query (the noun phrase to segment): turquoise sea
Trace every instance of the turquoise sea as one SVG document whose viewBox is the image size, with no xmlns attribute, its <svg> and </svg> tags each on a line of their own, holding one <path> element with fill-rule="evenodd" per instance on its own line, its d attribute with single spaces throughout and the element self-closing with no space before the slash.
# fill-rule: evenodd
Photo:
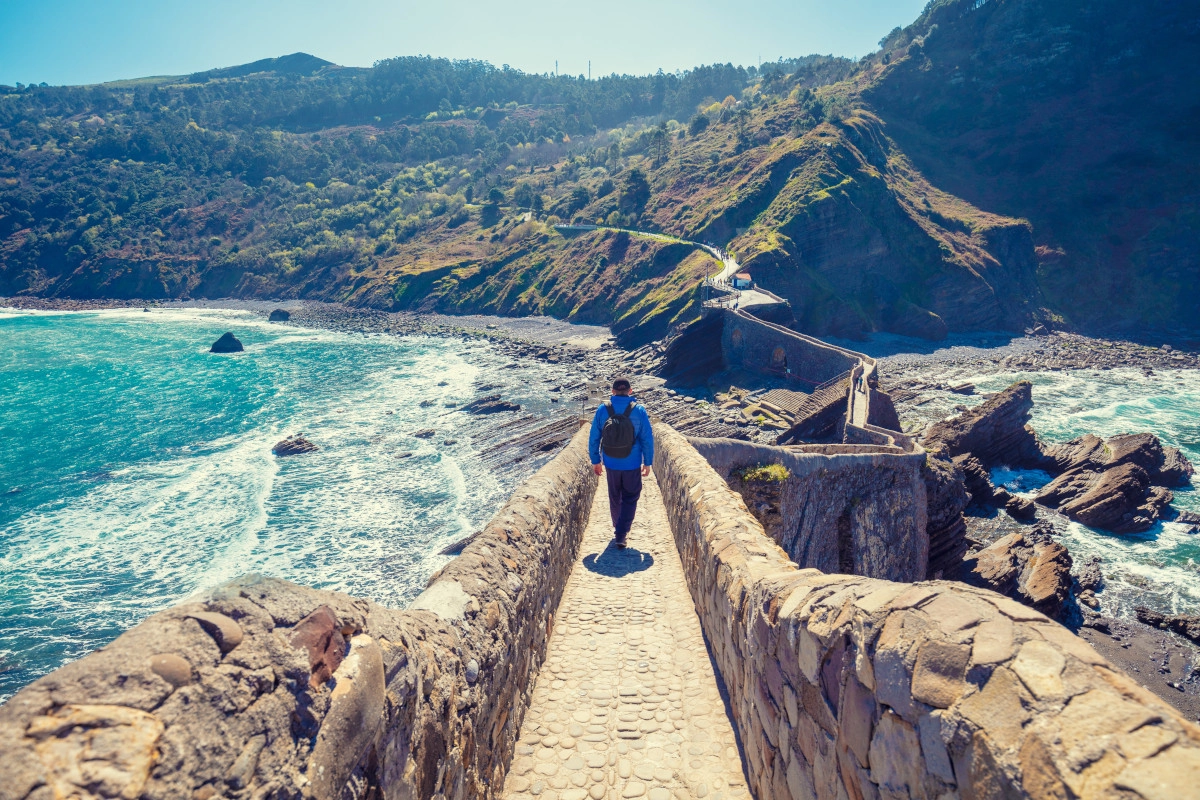
<svg viewBox="0 0 1200 800">
<path fill-rule="evenodd" d="M 1032 381 L 1034 404 L 1032 426 L 1046 443 L 1062 442 L 1090 433 L 1106 437 L 1124 433 L 1151 431 L 1167 445 L 1178 447 L 1200 471 L 1200 372 L 1189 370 L 1161 370 L 1149 377 L 1133 369 L 1112 369 L 977 375 L 964 377 L 982 393 L 998 392 L 1020 378 Z M 1187 534 L 1189 527 L 1175 522 L 1160 523 L 1144 534 L 1117 536 L 1057 517 L 1062 541 L 1078 562 L 1091 555 L 1100 555 L 1106 586 L 1099 594 L 1104 614 L 1129 618 L 1137 604 L 1175 613 L 1200 613 L 1200 534 Z M 998 470 L 992 475 L 995 482 L 1030 498 L 1049 477 L 1037 472 Z M 1200 492 L 1190 487 L 1173 490 L 1175 509 L 1200 513 Z M 965 399 L 968 406 L 982 401 L 980 397 Z"/>
<path fill-rule="evenodd" d="M 567 368 L 541 365 L 519 369 L 485 342 L 322 332 L 268 323 L 252 313 L 181 308 L 73 313 L 0 312 L 0 701 L 35 678 L 104 644 L 158 609 L 244 573 L 256 572 L 404 607 L 445 560 L 436 550 L 476 529 L 540 463 L 535 460 L 494 475 L 481 466 L 471 428 L 488 423 L 445 406 L 479 397 L 481 383 L 537 414 L 564 413 L 549 403 L 545 384 L 564 380 Z M 291 433 L 302 433 L 321 448 L 313 453 L 279 460 L 270 453 L 271 445 Z M 207 348 L 224 331 L 233 331 L 247 347 L 240 355 L 212 355 Z M 410 436 L 425 427 L 439 430 L 432 440 Z"/>
</svg>

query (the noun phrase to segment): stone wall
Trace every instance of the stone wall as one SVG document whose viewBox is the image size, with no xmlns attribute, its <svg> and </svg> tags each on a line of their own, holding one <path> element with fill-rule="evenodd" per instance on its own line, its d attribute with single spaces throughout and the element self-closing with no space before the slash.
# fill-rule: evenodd
<svg viewBox="0 0 1200 800">
<path fill-rule="evenodd" d="M 726 310 L 722 336 L 722 351 L 727 365 L 774 372 L 789 370 L 792 375 L 811 384 L 821 384 L 851 370 L 858 362 L 860 355 L 833 346 L 775 324 L 761 320 L 746 312 Z"/>
<path fill-rule="evenodd" d="M 816 568 L 829 573 L 847 573 L 909 582 L 925 578 L 929 551 L 926 517 L 926 492 L 921 470 L 925 460 L 923 454 L 845 452 L 832 454 L 812 453 L 727 439 L 690 439 L 691 444 L 726 481 L 739 470 L 760 465 L 781 464 L 791 475 L 778 486 L 778 521 L 768 527 L 768 532 L 798 566 Z"/>
<path fill-rule="evenodd" d="M 392 610 L 338 593 L 311 589 L 250 575 L 148 618 L 106 647 L 29 685 L 0 707 L 0 800 L 49 800 L 53 798 L 149 798 L 201 800 L 224 798 L 489 798 L 498 796 L 546 645 L 546 637 L 585 529 L 596 482 L 586 452 L 586 431 L 581 431 L 561 454 L 520 488 L 465 551 L 437 574 L 408 611 Z"/>
<path fill-rule="evenodd" d="M 692 592 L 714 658 L 722 673 L 745 752 L 750 782 L 757 798 L 785 799 L 984 798 L 1194 798 L 1200 781 L 1200 730 L 1105 661 L 1091 647 L 1039 613 L 995 593 L 941 581 L 905 584 L 798 568 L 746 510 L 742 502 L 684 438 L 660 424 L 655 470 Z"/>
</svg>

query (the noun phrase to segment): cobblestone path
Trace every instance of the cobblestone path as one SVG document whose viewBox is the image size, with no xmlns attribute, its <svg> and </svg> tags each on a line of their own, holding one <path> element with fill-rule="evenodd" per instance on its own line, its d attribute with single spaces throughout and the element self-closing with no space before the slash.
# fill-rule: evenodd
<svg viewBox="0 0 1200 800">
<path fill-rule="evenodd" d="M 703 638 L 654 476 L 647 477 L 627 551 L 609 548 L 612 532 L 605 485 L 601 480 L 582 547 L 556 618 L 546 661 L 538 677 L 503 795 L 514 800 L 595 800 L 619 798 L 749 800 L 741 759 Z"/>
</svg>

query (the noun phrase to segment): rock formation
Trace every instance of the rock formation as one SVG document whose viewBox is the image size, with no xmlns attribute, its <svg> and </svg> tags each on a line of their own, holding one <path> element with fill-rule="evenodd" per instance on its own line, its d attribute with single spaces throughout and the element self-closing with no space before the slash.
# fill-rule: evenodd
<svg viewBox="0 0 1200 800">
<path fill-rule="evenodd" d="M 1074 577 L 1075 584 L 1073 588 L 1077 598 L 1080 603 L 1094 609 L 1099 606 L 1099 602 L 1094 593 L 1103 586 L 1103 577 L 1100 566 L 1101 560 L 1098 556 L 1092 555 L 1080 566 Z"/>
<path fill-rule="evenodd" d="M 962 578 L 966 582 L 1004 594 L 1024 603 L 1049 616 L 1056 617 L 1061 611 L 1070 589 L 1072 560 L 1065 546 L 1051 540 L 1048 526 L 1039 525 L 1028 531 L 1010 534 L 964 559 Z"/>
<path fill-rule="evenodd" d="M 290 320 L 290 312 L 284 309 L 274 309 L 269 316 L 269 322 L 285 322 Z"/>
<path fill-rule="evenodd" d="M 1032 521 L 1037 515 L 1032 503 L 991 485 L 990 470 L 998 466 L 1043 469 L 1058 477 L 1040 491 L 1035 501 L 1089 526 L 1120 533 L 1147 531 L 1161 516 L 1173 497 L 1168 488 L 1186 485 L 1195 470 L 1178 449 L 1163 446 L 1151 433 L 1125 434 L 1105 440 L 1091 434 L 1044 450 L 1029 422 L 1032 408 L 1031 383 L 1022 380 L 987 400 L 983 405 L 929 427 L 922 444 L 931 452 L 950 457 L 963 474 L 966 488 L 975 504 L 1003 507 L 1017 520 Z"/>
<path fill-rule="evenodd" d="M 1106 440 L 1091 434 L 1051 448 L 1045 454 L 1061 474 L 1038 493 L 1037 502 L 1052 508 L 1057 508 L 1068 517 L 1084 524 L 1118 533 L 1134 533 L 1146 531 L 1156 523 L 1174 497 L 1168 488 L 1186 484 L 1195 470 L 1176 448 L 1164 448 L 1154 435 L 1147 433 L 1116 436 Z"/>
<path fill-rule="evenodd" d="M 210 349 L 210 353 L 227 353 L 242 352 L 244 349 L 242 343 L 230 332 L 226 332 L 217 340 L 212 345 Z"/>
<path fill-rule="evenodd" d="M 1200 615 L 1168 615 L 1140 606 L 1135 609 L 1137 619 L 1142 623 L 1178 634 L 1200 645 Z"/>
<path fill-rule="evenodd" d="M 930 454 L 922 471 L 927 495 L 927 529 L 929 537 L 929 558 L 928 579 L 937 579 L 951 574 L 958 569 L 967 550 L 966 525 L 963 513 L 971 499 L 965 486 L 962 471 L 950 460 Z"/>
<path fill-rule="evenodd" d="M 318 449 L 317 446 L 298 434 L 287 438 L 277 443 L 272 449 L 272 453 L 279 457 L 291 456 L 314 451 Z"/>
<path fill-rule="evenodd" d="M 960 416 L 934 424 L 925 435 L 923 445 L 927 450 L 940 452 L 952 458 L 970 453 L 986 470 L 1001 465 L 1028 467 L 1041 466 L 1043 458 L 1035 433 L 1029 425 L 1033 403 L 1031 382 L 1020 381 L 992 397 L 979 407 L 963 412 Z"/>
<path fill-rule="evenodd" d="M 462 406 L 461 410 L 471 414 L 480 415 L 521 410 L 521 405 L 502 400 L 498 394 L 479 398 Z"/>
<path fill-rule="evenodd" d="M 1177 448 L 1163 447 L 1157 437 L 1149 433 L 1116 435 L 1106 440 L 1090 434 L 1062 444 L 1052 446 L 1045 451 L 1046 457 L 1052 460 L 1058 471 L 1065 472 L 1081 469 L 1104 469 L 1134 463 L 1146 470 L 1149 479 L 1154 485 L 1176 488 L 1187 485 L 1195 469 Z"/>
</svg>

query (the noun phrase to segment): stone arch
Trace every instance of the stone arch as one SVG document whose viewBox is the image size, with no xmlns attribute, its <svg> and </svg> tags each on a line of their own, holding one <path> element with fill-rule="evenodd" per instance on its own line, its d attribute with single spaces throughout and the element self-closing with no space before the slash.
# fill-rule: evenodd
<svg viewBox="0 0 1200 800">
<path fill-rule="evenodd" d="M 781 346 L 776 346 L 772 352 L 771 361 L 771 368 L 777 370 L 787 370 L 787 355 L 785 349 Z"/>
<path fill-rule="evenodd" d="M 736 327 L 735 327 L 731 335 L 732 347 L 736 350 L 741 350 L 744 344 L 744 337 L 741 329 Z"/>
</svg>

